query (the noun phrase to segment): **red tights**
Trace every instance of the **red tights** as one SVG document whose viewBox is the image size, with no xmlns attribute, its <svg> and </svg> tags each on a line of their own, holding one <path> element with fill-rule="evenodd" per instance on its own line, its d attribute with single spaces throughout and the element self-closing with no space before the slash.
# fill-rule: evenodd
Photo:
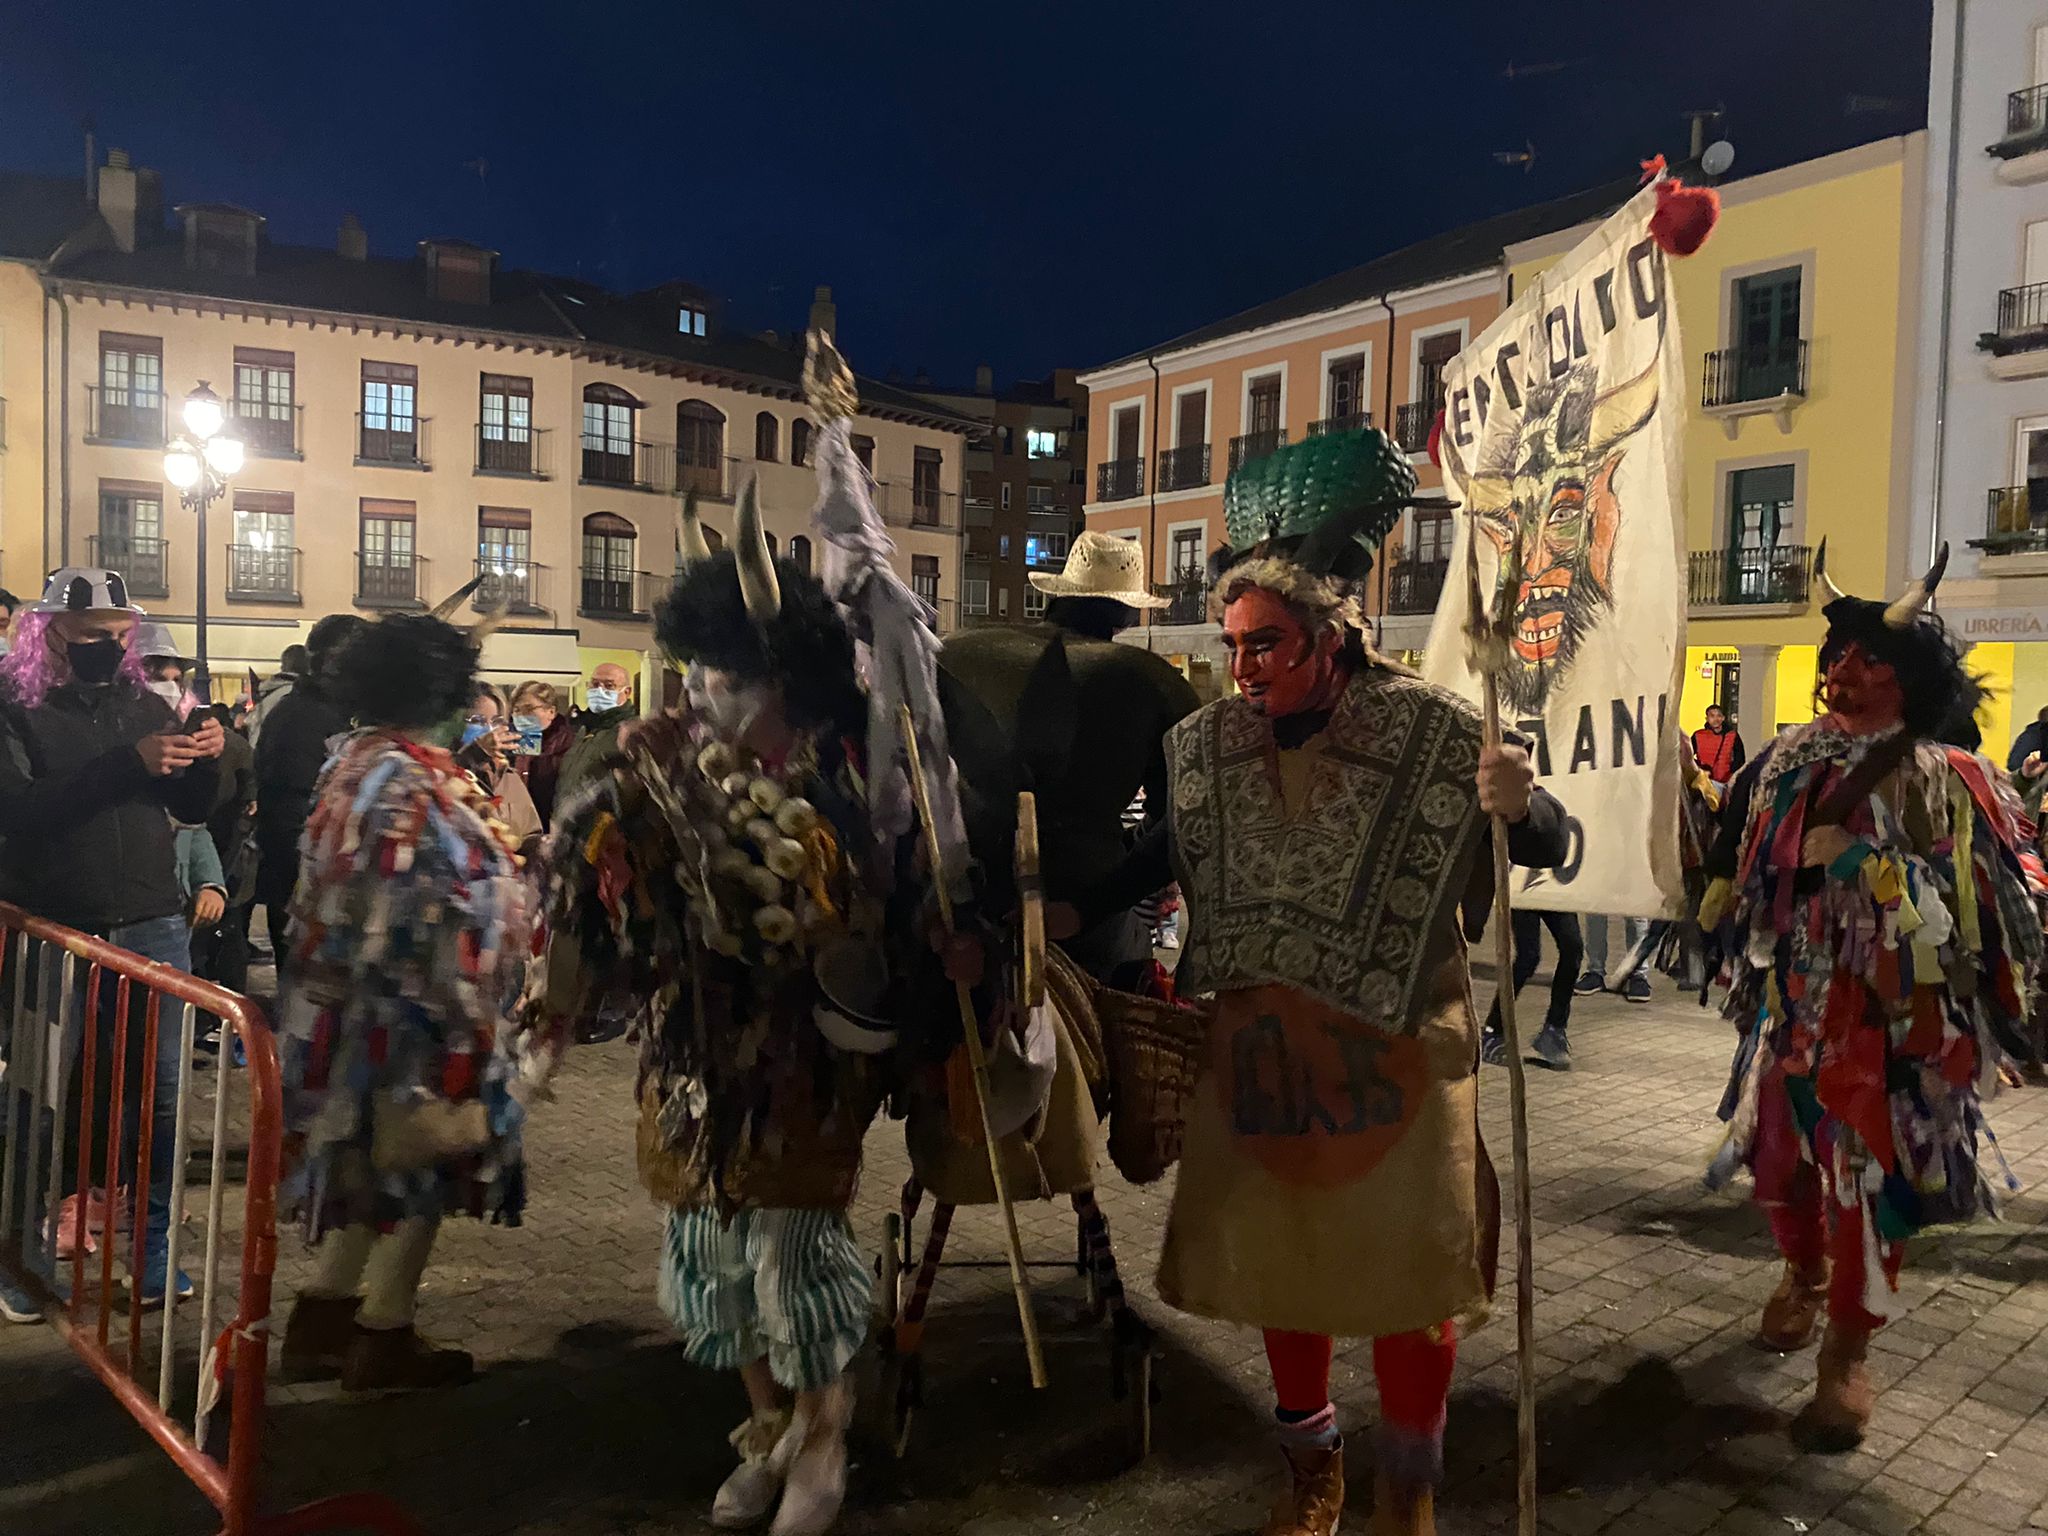
<svg viewBox="0 0 2048 1536">
<path fill-rule="evenodd" d="M 1448 1321 L 1435 1328 L 1377 1338 L 1373 1342 L 1374 1371 L 1381 1392 L 1382 1423 L 1408 1436 L 1441 1437 L 1456 1351 L 1455 1325 Z M 1329 1383 L 1333 1346 L 1330 1336 L 1267 1329 L 1264 1338 L 1280 1411 L 1289 1417 L 1318 1414 L 1329 1405 Z"/>
<path fill-rule="evenodd" d="M 1792 1182 L 1789 1201 L 1767 1207 L 1771 1226 L 1779 1250 L 1790 1263 L 1811 1274 L 1828 1264 L 1830 1271 L 1827 1300 L 1828 1317 L 1836 1323 L 1870 1332 L 1884 1322 L 1863 1307 L 1867 1280 L 1867 1264 L 1863 1236 L 1865 1213 L 1860 1201 L 1846 1207 L 1825 1197 L 1814 1168 L 1802 1165 Z M 1880 1254 L 1886 1280 L 1895 1284 L 1903 1252 L 1902 1243 L 1880 1244 Z"/>
</svg>

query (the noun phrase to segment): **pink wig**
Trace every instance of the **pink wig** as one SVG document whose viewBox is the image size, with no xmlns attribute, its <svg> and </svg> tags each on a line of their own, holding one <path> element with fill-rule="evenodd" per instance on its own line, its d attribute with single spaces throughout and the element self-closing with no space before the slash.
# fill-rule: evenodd
<svg viewBox="0 0 2048 1536">
<path fill-rule="evenodd" d="M 49 647 L 47 631 L 54 614 L 24 611 L 16 620 L 11 649 L 0 660 L 0 692 L 20 708 L 31 709 L 40 707 L 51 688 L 70 681 L 69 669 Z M 117 672 L 117 681 L 140 693 L 148 681 L 143 670 L 143 658 L 129 648 Z"/>
</svg>

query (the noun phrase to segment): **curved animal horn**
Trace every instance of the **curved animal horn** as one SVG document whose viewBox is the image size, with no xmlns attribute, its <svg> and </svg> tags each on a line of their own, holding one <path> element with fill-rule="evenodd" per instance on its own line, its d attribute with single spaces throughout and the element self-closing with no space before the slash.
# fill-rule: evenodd
<svg viewBox="0 0 2048 1536">
<path fill-rule="evenodd" d="M 735 550 L 739 580 L 747 615 L 757 625 L 765 625 L 779 616 L 781 601 L 778 579 L 774 568 L 773 554 L 760 519 L 756 481 L 750 480 L 742 494 L 736 517 Z"/>
<path fill-rule="evenodd" d="M 1637 376 L 1595 396 L 1592 406 L 1587 438 L 1589 455 L 1602 455 L 1617 442 L 1639 429 L 1647 420 L 1657 403 L 1659 388 L 1658 372 L 1661 349 Z"/>
<path fill-rule="evenodd" d="M 712 553 L 697 510 L 697 493 L 692 489 L 685 494 L 678 517 L 675 533 L 677 563 L 680 570 L 710 557 Z"/>
<path fill-rule="evenodd" d="M 430 610 L 429 616 L 438 620 L 446 621 L 452 616 L 463 601 L 476 591 L 483 581 L 483 576 L 480 572 Z"/>
<path fill-rule="evenodd" d="M 1835 584 L 1835 578 L 1827 572 L 1827 539 L 1823 539 L 1818 550 L 1812 552 L 1812 577 L 1826 594 L 1830 603 L 1849 595 Z"/>
<path fill-rule="evenodd" d="M 1884 621 L 1887 626 L 1896 629 L 1911 628 L 1931 599 L 1944 573 L 1949 557 L 1949 545 L 1945 540 L 1940 546 L 1934 563 L 1920 581 L 1887 607 L 1884 613 Z"/>
</svg>

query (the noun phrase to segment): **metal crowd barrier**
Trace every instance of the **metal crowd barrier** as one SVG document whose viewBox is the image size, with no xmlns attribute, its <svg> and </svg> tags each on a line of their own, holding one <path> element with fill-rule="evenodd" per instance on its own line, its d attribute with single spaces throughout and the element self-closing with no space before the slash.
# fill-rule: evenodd
<svg viewBox="0 0 2048 1536">
<path fill-rule="evenodd" d="M 6 1130 L 0 1138 L 0 1266 L 44 1303 L 44 1315 L 107 1389 L 222 1515 L 222 1536 L 286 1536 L 346 1528 L 422 1536 L 424 1530 L 390 1498 L 370 1493 L 339 1494 L 272 1517 L 258 1513 L 282 1136 L 281 1078 L 275 1037 L 260 1008 L 242 996 L 0 902 L 0 949 L 8 974 L 0 1000 Z M 202 1269 L 197 1289 L 200 1366 L 189 1419 L 173 1409 L 178 1288 L 190 1148 L 195 1010 L 215 1016 L 241 1041 L 247 1064 L 249 1123 L 237 1300 L 219 1332 L 230 1098 L 235 1078 L 229 1039 L 222 1035 L 212 1119 Z M 161 1316 L 151 1320 L 139 1302 L 151 1169 L 157 1046 L 163 1028 L 175 1029 L 180 1047 L 168 1242 Z M 127 1244 L 132 1287 L 124 1329 L 114 1327 L 114 1253 L 121 1244 L 122 1174 L 132 1172 Z M 70 1257 L 57 1259 L 65 1180 L 67 1117 L 78 1118 Z M 106 1188 L 103 1231 L 90 1234 L 87 1215 L 97 1165 Z M 131 1022 L 140 1018 L 139 1089 L 127 1082 Z M 139 1097 L 134 1148 L 123 1156 L 123 1123 L 130 1093 Z M 94 1124 L 101 1075 L 107 1079 L 103 1135 Z M 116 989 L 110 1029 L 99 1021 L 106 987 Z M 228 1422 L 223 1436 L 216 1415 L 225 1385 Z M 156 1335 L 153 1386 L 144 1340 Z"/>
</svg>

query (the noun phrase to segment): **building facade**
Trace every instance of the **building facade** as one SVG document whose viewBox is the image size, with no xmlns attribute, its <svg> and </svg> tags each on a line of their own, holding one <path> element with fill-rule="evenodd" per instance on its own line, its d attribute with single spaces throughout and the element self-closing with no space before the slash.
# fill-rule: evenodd
<svg viewBox="0 0 2048 1536">
<path fill-rule="evenodd" d="M 0 361 L 26 352 L 42 375 L 43 428 L 24 445 L 37 469 L 9 476 L 0 535 L 8 584 L 32 589 L 59 563 L 96 563 L 122 569 L 137 600 L 191 644 L 201 561 L 205 563 L 212 667 L 226 692 L 245 669 L 264 675 L 322 614 L 425 607 L 476 577 L 475 608 L 511 605 L 483 660 L 487 676 L 573 683 L 607 660 L 643 676 L 642 698 L 672 696 L 675 681 L 654 655 L 650 610 L 673 576 L 679 498 L 695 492 L 713 537 L 729 533 L 735 496 L 752 479 L 777 548 L 808 565 L 812 423 L 801 400 L 802 341 L 729 333 L 713 297 L 680 282 L 623 297 L 581 282 L 504 269 L 494 252 L 457 240 L 423 240 L 413 260 L 374 258 L 353 219 L 325 251 L 271 244 L 260 214 L 216 205 L 182 205 L 166 228 L 155 177 L 114 152 L 97 175 L 87 222 L 40 255 L 0 264 Z M 857 442 L 898 545 L 903 575 L 951 623 L 957 614 L 963 459 L 969 422 L 906 392 L 862 380 Z M 248 461 L 210 512 L 205 540 L 163 475 L 163 449 L 186 393 L 204 380 L 224 399 Z M 834 328 L 830 290 L 820 290 L 812 322 Z"/>
<path fill-rule="evenodd" d="M 998 392 L 991 369 L 982 367 L 973 390 L 945 391 L 918 387 L 918 392 L 946 409 L 982 424 L 966 449 L 961 590 L 961 623 L 1012 623 L 1040 616 L 1046 599 L 1027 581 L 1030 573 L 1062 570 L 1071 538 L 1081 528 L 1084 480 L 1087 467 L 1088 395 L 1072 370 L 1058 370 L 1043 380 L 1019 382 Z"/>
<path fill-rule="evenodd" d="M 1926 194 L 1917 231 L 1921 253 L 1920 357 L 1912 459 L 1913 522 L 1889 575 L 1897 584 L 1944 539 L 1953 553 L 1937 602 L 1944 621 L 1971 645 L 1970 664 L 1990 682 L 1993 698 L 1984 723 L 1985 750 L 2001 760 L 2013 736 L 2048 703 L 2048 4 L 2038 0 L 1992 0 L 1989 4 L 1936 0 L 1932 33 Z"/>
</svg>

